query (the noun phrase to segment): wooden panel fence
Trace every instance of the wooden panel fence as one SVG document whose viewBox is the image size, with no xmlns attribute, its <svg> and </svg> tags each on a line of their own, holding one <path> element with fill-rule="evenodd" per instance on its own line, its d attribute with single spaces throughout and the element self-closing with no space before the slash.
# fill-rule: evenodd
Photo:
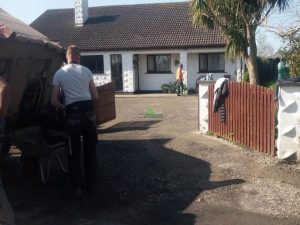
<svg viewBox="0 0 300 225">
<path fill-rule="evenodd" d="M 115 95 L 113 85 L 111 82 L 104 85 L 100 86 L 97 87 L 97 89 L 99 98 L 97 106 L 96 113 L 97 117 L 98 125 L 107 122 L 116 118 L 115 101 Z"/>
<path fill-rule="evenodd" d="M 219 113 L 217 112 L 213 113 L 214 84 L 209 84 L 209 132 L 216 134 L 216 135 L 241 145 L 264 152 L 270 155 L 275 155 L 275 113 L 274 90 L 260 86 L 251 84 L 234 82 L 228 82 L 228 95 L 225 100 L 226 116 L 225 122 L 220 122 Z"/>
</svg>

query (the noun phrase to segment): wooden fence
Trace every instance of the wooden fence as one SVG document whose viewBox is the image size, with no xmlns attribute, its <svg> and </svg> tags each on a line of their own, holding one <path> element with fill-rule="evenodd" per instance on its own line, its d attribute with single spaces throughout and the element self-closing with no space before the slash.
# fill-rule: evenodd
<svg viewBox="0 0 300 225">
<path fill-rule="evenodd" d="M 275 155 L 275 113 L 274 90 L 256 85 L 251 85 L 246 83 L 228 82 L 228 95 L 225 101 L 226 114 L 226 118 L 225 122 L 220 122 L 219 116 L 218 112 L 214 113 L 213 110 L 214 88 L 214 84 L 209 84 L 209 124 L 208 130 L 212 133 L 241 145 L 264 152 L 270 155 Z"/>
<path fill-rule="evenodd" d="M 107 122 L 116 118 L 115 99 L 115 95 L 113 85 L 112 83 L 107 83 L 107 84 L 100 86 L 97 87 L 98 94 L 99 98 L 97 106 L 96 113 L 97 117 L 98 125 Z"/>
</svg>

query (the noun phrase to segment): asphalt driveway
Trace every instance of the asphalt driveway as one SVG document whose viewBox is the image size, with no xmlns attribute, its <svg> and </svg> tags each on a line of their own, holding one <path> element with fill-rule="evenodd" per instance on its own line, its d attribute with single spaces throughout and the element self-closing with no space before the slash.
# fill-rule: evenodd
<svg viewBox="0 0 300 225">
<path fill-rule="evenodd" d="M 151 94 L 153 95 L 116 96 L 117 119 L 99 127 L 99 147 L 98 151 L 99 165 L 98 190 L 93 194 L 86 194 L 82 200 L 73 200 L 70 193 L 70 185 L 67 177 L 54 162 L 51 172 L 51 179 L 47 185 L 41 184 L 37 178 L 23 174 L 17 150 L 5 162 L 4 182 L 19 225 L 161 225 L 253 225 L 257 224 L 276 225 L 291 225 L 300 224 L 300 184 L 299 165 L 278 163 L 276 159 L 255 151 L 243 149 L 218 139 L 199 134 L 198 129 L 198 96 L 179 97 L 167 94 Z"/>
</svg>

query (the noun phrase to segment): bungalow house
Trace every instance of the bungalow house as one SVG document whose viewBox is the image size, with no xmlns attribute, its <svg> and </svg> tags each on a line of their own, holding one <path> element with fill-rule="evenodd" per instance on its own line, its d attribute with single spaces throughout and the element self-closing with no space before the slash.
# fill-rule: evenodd
<svg viewBox="0 0 300 225">
<path fill-rule="evenodd" d="M 235 81 L 239 62 L 224 58 L 225 42 L 220 29 L 208 30 L 202 27 L 195 28 L 192 23 L 190 10 L 188 2 L 152 4 L 122 5 L 114 6 L 88 7 L 88 0 L 75 0 L 75 9 L 61 9 L 47 10 L 30 25 L 53 41 L 58 42 L 64 47 L 75 43 L 82 51 L 82 63 L 92 70 L 97 85 L 113 82 L 116 91 L 131 93 L 142 91 L 161 91 L 161 85 L 165 83 L 174 82 L 177 66 L 180 61 L 184 66 L 184 81 L 188 89 L 195 89 L 197 78 L 208 73 L 213 73 L 214 80 L 228 74 Z"/>
</svg>

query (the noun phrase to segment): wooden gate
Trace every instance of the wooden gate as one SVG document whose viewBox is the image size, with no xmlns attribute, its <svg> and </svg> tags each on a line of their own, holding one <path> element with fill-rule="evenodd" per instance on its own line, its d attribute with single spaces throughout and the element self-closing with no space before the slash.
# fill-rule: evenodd
<svg viewBox="0 0 300 225">
<path fill-rule="evenodd" d="M 97 87 L 99 97 L 99 101 L 98 101 L 96 113 L 97 117 L 98 125 L 99 125 L 114 119 L 116 118 L 115 101 L 115 96 L 114 89 L 112 83 L 110 83 L 100 86 Z"/>
<path fill-rule="evenodd" d="M 226 115 L 226 121 L 222 123 L 220 121 L 218 112 L 214 113 L 213 110 L 214 88 L 214 84 L 209 84 L 209 132 L 216 134 L 216 135 L 247 147 L 261 151 L 271 155 L 275 155 L 275 113 L 274 90 L 260 86 L 246 83 L 228 82 L 228 95 L 225 101 Z"/>
</svg>

